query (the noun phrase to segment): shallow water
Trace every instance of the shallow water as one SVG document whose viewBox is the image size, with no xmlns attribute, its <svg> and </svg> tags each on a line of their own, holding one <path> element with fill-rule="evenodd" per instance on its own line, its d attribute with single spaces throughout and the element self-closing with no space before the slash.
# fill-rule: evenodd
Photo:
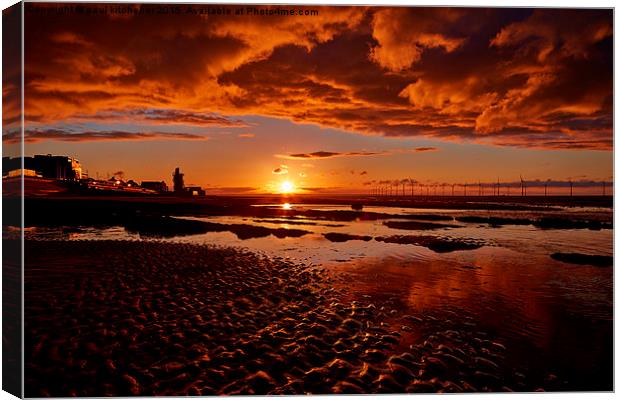
<svg viewBox="0 0 620 400">
<path fill-rule="evenodd" d="M 298 216 L 287 221 L 283 218 L 268 218 L 229 216 L 186 218 L 224 224 L 246 224 L 271 228 L 300 229 L 310 232 L 302 237 L 277 238 L 273 236 L 241 240 L 230 232 L 213 232 L 162 239 L 168 241 L 240 246 L 274 255 L 307 260 L 317 263 L 352 260 L 367 257 L 383 257 L 392 256 L 407 257 L 414 260 L 443 259 L 442 255 L 433 252 L 423 247 L 370 241 L 353 240 L 336 244 L 324 238 L 323 234 L 333 232 L 376 237 L 394 235 L 429 235 L 450 238 L 469 238 L 483 240 L 488 247 L 510 249 L 516 252 L 506 262 L 510 264 L 521 262 L 521 255 L 546 257 L 555 252 L 575 252 L 597 255 L 613 255 L 613 230 L 603 229 L 598 231 L 583 229 L 540 229 L 530 225 L 507 225 L 499 227 L 490 227 L 485 224 L 450 221 L 436 221 L 437 224 L 459 225 L 459 228 L 443 228 L 419 231 L 394 229 L 383 225 L 384 220 L 343 222 L 320 220 Z M 150 240 L 136 233 L 128 232 L 122 227 L 99 228 L 85 227 L 76 228 L 62 227 L 33 227 L 26 230 L 26 238 L 79 240 L 84 239 L 102 240 L 109 239 Z M 541 213 L 506 211 L 475 212 L 462 210 L 437 210 L 376 207 L 367 207 L 364 211 L 409 215 L 413 214 L 457 216 L 474 215 L 489 217 L 527 218 L 558 215 L 551 212 Z M 344 206 L 315 205 L 292 206 L 299 209 L 346 210 Z M 601 210 L 588 210 L 586 216 L 592 219 L 602 219 L 610 214 Z"/>
<path fill-rule="evenodd" d="M 404 314 L 432 313 L 436 315 L 449 315 L 454 309 L 461 310 L 475 320 L 475 329 L 491 332 L 500 340 L 507 344 L 509 361 L 525 370 L 535 370 L 544 375 L 557 376 L 560 381 L 559 387 L 566 389 L 611 389 L 612 359 L 613 269 L 582 265 L 568 264 L 550 259 L 550 254 L 557 252 L 612 256 L 613 252 L 613 230 L 561 229 L 539 229 L 529 225 L 509 225 L 493 228 L 485 224 L 442 221 L 460 227 L 418 231 L 391 229 L 379 221 L 336 222 L 298 217 L 292 220 L 305 224 L 293 224 L 273 218 L 223 216 L 195 219 L 226 224 L 252 224 L 271 228 L 302 229 L 311 232 L 301 237 L 279 239 L 273 236 L 241 240 L 230 232 L 215 232 L 157 240 L 243 247 L 269 255 L 323 266 L 335 272 L 344 274 L 346 283 L 353 293 L 371 298 L 378 293 L 398 299 L 397 305 Z M 437 253 L 420 246 L 356 240 L 339 243 L 330 242 L 322 234 L 334 232 L 375 237 L 393 235 L 427 235 L 451 238 L 470 238 L 484 241 L 485 247 L 474 250 Z M 100 229 L 84 228 L 28 228 L 26 238 L 49 239 L 117 239 L 152 240 L 118 227 Z M 474 215 L 525 218 L 557 215 L 558 211 L 509 211 L 477 212 L 466 210 L 439 210 L 378 207 L 366 207 L 364 211 L 398 214 Z M 610 221 L 610 209 L 563 209 L 573 216 Z M 316 205 L 291 205 L 298 209 L 349 210 L 342 206 Z M 455 328 L 464 329 L 458 317 L 452 317 Z"/>
</svg>

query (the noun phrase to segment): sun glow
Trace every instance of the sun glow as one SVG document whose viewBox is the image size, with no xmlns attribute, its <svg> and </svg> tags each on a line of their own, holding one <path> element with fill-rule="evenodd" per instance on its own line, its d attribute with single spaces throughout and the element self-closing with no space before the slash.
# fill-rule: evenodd
<svg viewBox="0 0 620 400">
<path fill-rule="evenodd" d="M 295 187 L 293 183 L 289 181 L 283 181 L 280 185 L 280 193 L 285 194 L 293 193 L 295 191 Z"/>
</svg>

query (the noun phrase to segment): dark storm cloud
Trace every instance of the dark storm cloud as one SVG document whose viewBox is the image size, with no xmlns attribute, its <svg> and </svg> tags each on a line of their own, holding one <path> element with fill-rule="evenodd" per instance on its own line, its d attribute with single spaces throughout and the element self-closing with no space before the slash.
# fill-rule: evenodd
<svg viewBox="0 0 620 400">
<path fill-rule="evenodd" d="M 95 114 L 85 115 L 76 114 L 73 118 L 77 120 L 96 120 L 119 121 L 124 120 L 134 122 L 143 122 L 157 124 L 177 124 L 201 126 L 245 127 L 249 126 L 239 119 L 227 118 L 217 114 L 170 109 L 136 109 L 132 110 L 107 110 L 99 112 Z"/>
<path fill-rule="evenodd" d="M 275 168 L 272 172 L 273 174 L 280 175 L 288 174 L 288 167 L 285 165 L 280 165 L 279 167 Z"/>
<path fill-rule="evenodd" d="M 152 132 L 105 131 L 82 131 L 78 132 L 53 129 L 47 129 L 43 130 L 25 130 L 24 142 L 37 142 L 45 140 L 49 140 L 71 142 L 98 141 L 115 141 L 138 140 L 208 140 L 208 137 L 194 134 L 184 133 Z M 3 136 L 3 140 L 9 143 L 20 142 L 20 135 L 19 131 L 6 132 Z"/>
<path fill-rule="evenodd" d="M 309 153 L 298 153 L 286 155 L 277 155 L 281 158 L 292 159 L 318 159 L 338 157 L 347 157 L 368 156 L 381 155 L 386 153 L 384 152 L 338 152 L 320 151 Z"/>
</svg>

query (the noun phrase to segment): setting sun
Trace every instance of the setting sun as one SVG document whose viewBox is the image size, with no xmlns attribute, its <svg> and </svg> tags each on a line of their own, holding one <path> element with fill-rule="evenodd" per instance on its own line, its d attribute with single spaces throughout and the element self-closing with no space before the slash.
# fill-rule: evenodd
<svg viewBox="0 0 620 400">
<path fill-rule="evenodd" d="M 280 185 L 280 193 L 285 194 L 292 193 L 295 191 L 295 187 L 293 183 L 289 181 L 283 181 Z"/>
</svg>

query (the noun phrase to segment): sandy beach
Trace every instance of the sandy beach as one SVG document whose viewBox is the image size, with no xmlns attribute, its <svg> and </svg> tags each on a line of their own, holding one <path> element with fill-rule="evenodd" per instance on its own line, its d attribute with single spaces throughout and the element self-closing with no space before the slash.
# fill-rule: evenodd
<svg viewBox="0 0 620 400">
<path fill-rule="evenodd" d="M 67 396 L 362 393 L 495 391 L 553 389 L 554 381 L 529 377 L 505 364 L 505 345 L 473 327 L 455 330 L 429 313 L 404 316 L 391 297 L 379 295 L 372 299 L 347 290 L 347 277 L 312 266 L 295 264 L 280 258 L 268 258 L 244 250 L 185 244 L 129 241 L 27 241 L 26 280 L 26 396 Z"/>
<path fill-rule="evenodd" d="M 274 204 L 223 206 L 197 202 L 177 208 L 164 202 L 112 199 L 61 201 L 54 198 L 29 198 L 26 229 L 25 306 L 26 396 L 79 396 L 385 393 L 423 392 L 612 390 L 612 281 L 611 209 L 579 207 L 558 209 L 531 202 L 526 209 L 459 209 L 371 206 L 355 212 L 345 204 Z M 17 231 L 6 230 L 7 239 Z"/>
</svg>

